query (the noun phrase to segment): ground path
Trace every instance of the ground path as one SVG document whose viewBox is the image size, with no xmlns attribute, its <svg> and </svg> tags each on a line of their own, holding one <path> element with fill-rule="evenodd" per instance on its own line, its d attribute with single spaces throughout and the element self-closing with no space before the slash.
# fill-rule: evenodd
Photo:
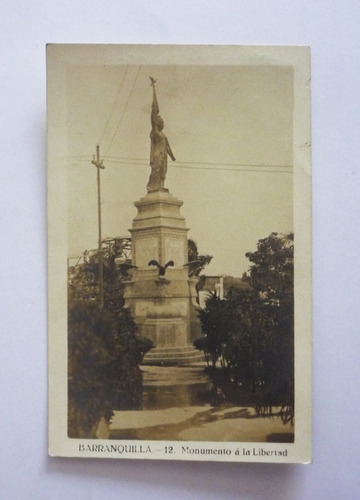
<svg viewBox="0 0 360 500">
<path fill-rule="evenodd" d="M 204 362 L 192 365 L 172 367 L 143 366 L 144 386 L 144 394 L 143 409 L 138 411 L 116 411 L 110 425 L 110 438 L 117 439 L 167 440 L 192 441 L 274 442 L 293 442 L 294 427 L 289 424 L 284 425 L 276 411 L 274 416 L 265 418 L 258 415 L 252 407 L 235 406 L 229 403 L 215 403 L 216 399 L 210 397 L 214 389 L 204 369 Z"/>
</svg>

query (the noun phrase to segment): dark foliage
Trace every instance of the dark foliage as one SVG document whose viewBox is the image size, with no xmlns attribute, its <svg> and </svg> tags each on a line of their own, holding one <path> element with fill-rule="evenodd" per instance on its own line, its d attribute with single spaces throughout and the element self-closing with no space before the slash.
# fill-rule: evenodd
<svg viewBox="0 0 360 500">
<path fill-rule="evenodd" d="M 68 431 L 69 437 L 88 437 L 92 435 L 94 427 L 101 417 L 110 418 L 112 409 L 111 405 L 110 384 L 103 374 L 107 372 L 109 360 L 109 351 L 102 337 L 115 329 L 115 324 L 112 317 L 99 309 L 96 304 L 79 303 L 72 304 L 69 310 L 68 321 Z"/>
<path fill-rule="evenodd" d="M 285 236 L 272 233 L 269 237 L 259 241 L 255 252 L 246 254 L 253 264 L 243 278 L 250 284 L 248 289 L 230 289 L 226 300 L 222 300 L 213 293 L 206 302 L 206 307 L 199 314 L 204 336 L 194 344 L 197 349 L 203 350 L 208 361 L 215 368 L 218 362 L 224 375 L 218 378 L 228 398 L 242 398 L 249 394 L 253 395 L 252 399 L 259 412 L 265 413 L 273 406 L 284 407 L 285 420 L 292 417 L 294 404 L 294 319 L 293 284 L 293 234 Z"/>
<path fill-rule="evenodd" d="M 104 288 L 105 294 L 104 307 L 101 311 L 98 304 L 98 265 L 97 252 L 86 252 L 83 263 L 70 269 L 68 298 L 69 304 L 68 327 L 68 431 L 70 437 L 93 437 L 95 426 L 102 416 L 109 421 L 113 410 L 130 409 L 137 409 L 141 407 L 142 399 L 142 375 L 139 367 L 144 355 L 154 346 L 150 340 L 139 336 L 137 328 L 129 310 L 123 307 L 124 302 L 122 298 L 123 280 L 119 267 L 116 262 L 117 250 L 109 245 L 104 252 Z"/>
<path fill-rule="evenodd" d="M 199 254 L 197 245 L 194 240 L 190 239 L 188 241 L 188 262 L 186 265 L 188 269 L 189 278 L 194 276 L 199 277 L 200 274 L 204 269 L 211 261 L 213 257 L 210 255 L 201 255 Z"/>
</svg>

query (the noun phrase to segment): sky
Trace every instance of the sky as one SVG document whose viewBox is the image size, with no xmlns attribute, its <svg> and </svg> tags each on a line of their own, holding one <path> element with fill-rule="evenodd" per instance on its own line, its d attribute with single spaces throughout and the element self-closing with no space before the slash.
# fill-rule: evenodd
<svg viewBox="0 0 360 500">
<path fill-rule="evenodd" d="M 222 274 L 241 276 L 250 264 L 244 253 L 256 250 L 257 241 L 273 232 L 287 233 L 293 230 L 293 103 L 294 97 L 293 72 L 290 66 L 258 65 L 117 65 L 105 64 L 69 65 L 66 74 L 67 135 L 68 229 L 68 252 L 70 256 L 81 255 L 83 250 L 97 247 L 97 199 L 96 168 L 90 163 L 98 142 L 105 169 L 101 170 L 102 236 L 130 236 L 128 231 L 137 212 L 134 203 L 146 194 L 146 186 L 150 172 L 149 165 L 152 91 L 149 75 L 157 79 L 156 88 L 160 111 L 165 123 L 164 130 L 176 159 L 175 163 L 168 159 L 168 171 L 165 183 L 171 194 L 184 202 L 181 211 L 189 228 L 189 237 L 196 241 L 200 253 L 213 255 L 213 259 L 206 271 L 207 275 Z"/>
</svg>

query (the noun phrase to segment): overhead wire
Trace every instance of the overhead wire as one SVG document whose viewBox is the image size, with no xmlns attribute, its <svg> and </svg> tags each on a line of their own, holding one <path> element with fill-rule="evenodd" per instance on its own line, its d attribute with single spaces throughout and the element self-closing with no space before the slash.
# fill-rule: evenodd
<svg viewBox="0 0 360 500">
<path fill-rule="evenodd" d="M 197 166 L 197 162 L 189 163 L 191 162 L 186 162 L 177 161 L 176 163 L 172 164 L 170 168 L 180 168 L 194 170 L 209 170 L 221 172 L 225 171 L 242 172 L 262 173 L 281 174 L 291 174 L 293 170 L 273 170 L 274 167 L 280 168 L 277 166 L 268 166 L 264 165 L 262 167 L 258 165 L 254 166 L 250 165 L 238 165 L 238 168 L 228 168 L 223 164 L 219 165 L 219 167 L 211 166 L 206 166 L 207 164 L 203 163 L 199 164 L 202 166 Z M 147 166 L 147 164 L 129 160 L 125 161 L 112 159 L 107 158 L 107 162 L 115 164 L 128 165 Z M 230 167 L 234 167 L 234 164 L 230 164 Z M 265 170 L 266 166 L 269 168 Z"/>
<path fill-rule="evenodd" d="M 114 110 L 120 94 L 121 90 L 127 74 L 128 68 L 128 66 L 126 66 L 125 71 L 122 78 L 118 91 L 111 110 L 103 131 L 100 137 L 96 143 L 100 145 L 103 138 L 105 134 L 105 132 L 108 126 L 113 115 Z"/>
<path fill-rule="evenodd" d="M 108 147 L 104 155 L 104 157 L 105 157 L 111 146 L 119 129 L 121 123 L 127 108 L 129 102 L 131 97 L 139 75 L 141 69 L 141 65 L 140 65 L 137 72 L 135 79 L 132 86 L 127 100 L 121 115 L 119 121 L 112 138 Z"/>
<path fill-rule="evenodd" d="M 177 161 L 171 164 L 170 168 L 181 168 L 195 170 L 209 170 L 221 172 L 226 171 L 243 172 L 280 174 L 285 173 L 292 173 L 292 165 L 277 165 L 243 164 L 204 162 L 197 162 Z M 139 158 L 109 157 L 106 158 L 106 162 L 114 164 L 123 165 L 148 166 L 148 159 Z M 69 157 L 70 161 L 81 162 L 89 162 L 89 156 L 83 155 L 78 157 Z"/>
<path fill-rule="evenodd" d="M 206 165 L 221 166 L 232 167 L 230 166 L 239 167 L 258 167 L 265 168 L 269 167 L 274 168 L 292 168 L 292 165 L 279 165 L 261 164 L 229 163 L 215 162 L 211 162 L 185 161 L 177 160 L 176 163 L 186 164 L 191 165 L 195 164 L 198 165 Z M 107 160 L 108 159 L 119 161 L 127 160 L 134 161 L 148 161 L 148 159 L 144 158 L 119 157 L 117 156 L 107 156 Z"/>
</svg>

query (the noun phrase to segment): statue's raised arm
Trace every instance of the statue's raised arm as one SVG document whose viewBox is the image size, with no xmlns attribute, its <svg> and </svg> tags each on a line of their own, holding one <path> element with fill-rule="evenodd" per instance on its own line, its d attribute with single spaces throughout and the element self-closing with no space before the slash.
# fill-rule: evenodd
<svg viewBox="0 0 360 500">
<path fill-rule="evenodd" d="M 156 127 L 156 123 L 159 117 L 159 107 L 158 103 L 157 98 L 155 87 L 155 81 L 157 80 L 152 80 L 153 94 L 152 108 L 151 115 L 151 120 L 152 128 Z"/>
<path fill-rule="evenodd" d="M 164 190 L 164 183 L 167 171 L 167 154 L 174 162 L 175 159 L 166 136 L 163 132 L 164 122 L 159 113 L 159 107 L 155 87 L 156 80 L 150 76 L 151 84 L 153 88 L 153 96 L 151 114 L 151 121 L 152 129 L 150 135 L 151 143 L 150 160 L 151 172 L 147 188 L 148 192 L 155 191 Z"/>
</svg>

